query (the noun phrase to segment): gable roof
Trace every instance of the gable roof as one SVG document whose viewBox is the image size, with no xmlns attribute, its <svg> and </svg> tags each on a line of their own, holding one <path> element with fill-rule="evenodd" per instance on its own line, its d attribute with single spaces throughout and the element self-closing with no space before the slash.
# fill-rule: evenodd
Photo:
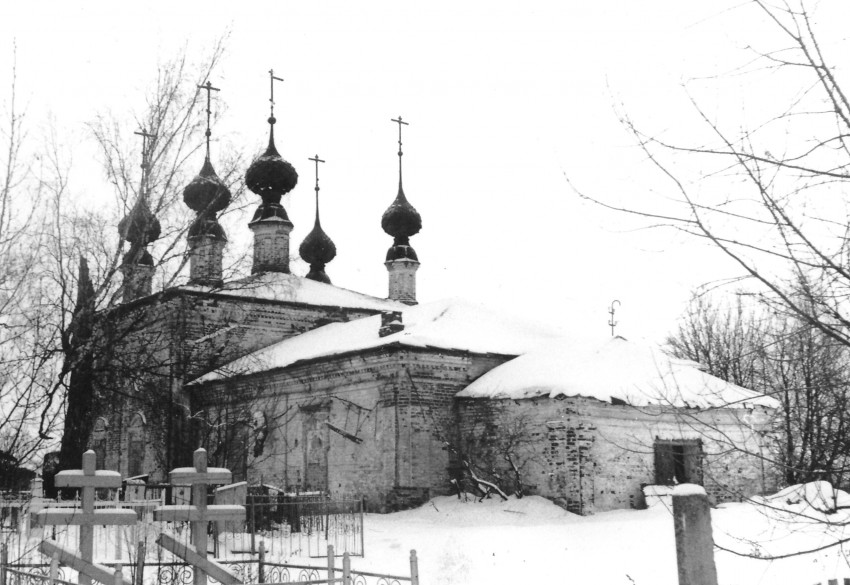
<svg viewBox="0 0 850 585">
<path fill-rule="evenodd" d="M 451 299 L 411 307 L 404 305 L 401 311 L 404 330 L 380 338 L 381 314 L 342 323 L 332 323 L 271 345 L 234 361 L 195 380 L 199 383 L 286 367 L 305 360 L 331 356 L 393 344 L 421 348 L 429 348 L 509 355 L 519 355 L 557 338 L 557 334 L 541 325 L 532 325 L 507 318 L 478 305 L 457 299 Z"/>
<path fill-rule="evenodd" d="M 364 309 L 377 311 L 400 310 L 408 306 L 395 301 L 375 297 L 328 284 L 285 273 L 261 273 L 237 280 L 228 282 L 219 287 L 213 287 L 202 285 L 184 285 L 177 288 L 180 290 L 230 296 L 315 305 Z"/>
<path fill-rule="evenodd" d="M 656 405 L 697 408 L 716 407 L 751 407 L 755 405 L 778 407 L 776 400 L 722 380 L 704 372 L 696 362 L 671 357 L 657 347 L 616 337 L 603 342 L 590 343 L 562 340 L 545 348 L 525 354 L 495 368 L 479 378 L 459 393 L 457 397 L 510 399 L 550 396 L 584 396 L 606 401 L 616 398 L 636 406 Z"/>
</svg>

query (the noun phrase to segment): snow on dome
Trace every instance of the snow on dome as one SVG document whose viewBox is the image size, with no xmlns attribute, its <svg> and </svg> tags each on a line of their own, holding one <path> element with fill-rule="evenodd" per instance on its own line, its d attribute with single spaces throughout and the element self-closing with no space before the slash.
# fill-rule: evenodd
<svg viewBox="0 0 850 585">
<path fill-rule="evenodd" d="M 180 289 L 214 293 L 231 296 L 256 298 L 269 300 L 300 303 L 323 306 L 354 308 L 374 310 L 400 310 L 408 306 L 394 301 L 374 297 L 346 289 L 286 273 L 270 272 L 253 275 L 239 280 L 226 283 L 220 287 L 213 287 L 198 285 L 186 285 Z"/>
<path fill-rule="evenodd" d="M 497 367 L 480 377 L 457 395 L 461 397 L 514 399 L 544 396 L 583 396 L 608 401 L 614 398 L 635 406 L 652 404 L 692 408 L 719 407 L 737 407 L 748 408 L 754 405 L 775 407 L 779 404 L 773 399 L 724 381 L 704 372 L 692 361 L 673 358 L 657 347 L 616 337 L 601 343 L 581 343 L 575 340 L 560 340 L 540 350 L 528 353 Z"/>
<path fill-rule="evenodd" d="M 381 314 L 343 323 L 332 323 L 264 348 L 228 364 L 197 379 L 195 384 L 237 375 L 242 375 L 286 367 L 301 361 L 367 349 L 395 343 L 411 347 L 430 347 L 442 349 L 510 355 L 519 355 L 557 339 L 557 334 L 541 325 L 531 325 L 508 319 L 481 306 L 458 299 L 450 299 L 411 307 L 393 302 L 393 309 L 402 313 L 403 330 L 380 338 Z M 333 288 L 313 281 L 303 282 Z"/>
</svg>

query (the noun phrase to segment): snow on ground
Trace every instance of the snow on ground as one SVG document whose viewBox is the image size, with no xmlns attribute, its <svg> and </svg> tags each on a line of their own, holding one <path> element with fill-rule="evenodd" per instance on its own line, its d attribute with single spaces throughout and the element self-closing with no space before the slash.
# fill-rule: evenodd
<svg viewBox="0 0 850 585">
<path fill-rule="evenodd" d="M 461 502 L 455 497 L 438 497 L 418 509 L 386 515 L 368 514 L 365 520 L 366 557 L 352 559 L 353 568 L 406 575 L 409 571 L 409 549 L 417 549 L 422 585 L 462 584 L 467 585 L 513 585 L 517 583 L 594 583 L 614 585 L 678 585 L 672 512 L 664 505 L 645 510 L 620 510 L 583 517 L 571 514 L 540 497 L 530 496 L 520 499 Z M 712 511 L 715 541 L 719 545 L 745 554 L 774 555 L 816 548 L 850 536 L 848 511 L 825 514 L 788 495 L 815 490 L 808 484 L 772 500 L 770 508 L 764 502 L 724 504 Z M 716 557 L 720 585 L 809 585 L 850 576 L 850 565 L 838 546 L 820 552 L 778 560 L 753 559 L 717 550 Z M 848 497 L 844 492 L 838 492 L 839 502 Z"/>
<path fill-rule="evenodd" d="M 591 583 L 603 585 L 678 585 L 672 512 L 663 501 L 646 510 L 620 510 L 583 517 L 574 515 L 537 496 L 509 500 L 463 501 L 453 497 L 438 497 L 418 509 L 391 514 L 367 514 L 365 518 L 365 558 L 353 557 L 352 569 L 409 576 L 409 551 L 417 550 L 422 585 L 514 585 L 518 583 Z M 850 494 L 832 489 L 825 481 L 789 487 L 774 495 L 747 502 L 723 504 L 711 511 L 719 585 L 812 585 L 850 578 L 850 548 L 846 557 L 840 545 L 827 547 L 850 537 Z M 100 562 L 115 559 L 114 528 L 96 530 L 96 556 Z M 323 559 L 305 556 L 286 556 L 288 563 L 323 566 Z M 153 534 L 148 534 L 149 551 L 158 559 Z M 41 535 L 33 532 L 27 546 L 34 549 Z M 122 538 L 130 546 L 140 535 Z M 18 559 L 20 551 L 10 546 L 11 557 Z M 231 552 L 227 558 L 248 558 Z M 824 548 L 807 554 L 795 553 Z M 790 556 L 773 560 L 765 558 Z"/>
</svg>

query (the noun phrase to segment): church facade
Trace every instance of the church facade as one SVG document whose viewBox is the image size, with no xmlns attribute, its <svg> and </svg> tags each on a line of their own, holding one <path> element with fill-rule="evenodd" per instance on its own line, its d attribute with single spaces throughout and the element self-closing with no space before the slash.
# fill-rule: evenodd
<svg viewBox="0 0 850 585">
<path fill-rule="evenodd" d="M 772 409 L 770 401 L 740 388 L 733 406 L 720 402 L 708 408 L 681 401 L 640 398 L 622 395 L 621 389 L 638 383 L 633 369 L 610 383 L 610 392 L 555 388 L 563 375 L 569 378 L 570 364 L 559 365 L 569 350 L 549 356 L 545 367 L 557 372 L 549 381 L 531 383 L 532 376 L 511 376 L 509 368 L 523 357 L 558 346 L 562 333 L 508 320 L 476 305 L 456 300 L 417 305 L 416 274 L 420 261 L 409 240 L 423 227 L 421 217 L 405 196 L 401 179 L 401 139 L 399 143 L 399 189 L 380 224 L 393 241 L 384 260 L 388 273 L 388 299 L 376 298 L 333 286 L 325 270 L 337 251 L 320 223 L 317 189 L 315 225 L 298 250 L 311 269 L 304 278 L 289 272 L 291 223 L 280 199 L 297 184 L 297 172 L 276 150 L 272 115 L 268 149 L 246 170 L 245 185 L 262 199 L 249 225 L 254 235 L 253 274 L 226 283 L 222 277 L 222 254 L 227 238 L 216 217 L 230 202 L 230 192 L 216 175 L 208 152 L 200 174 L 184 189 L 184 201 L 197 215 L 188 232 L 189 283 L 154 293 L 152 289 L 153 260 L 145 248 L 159 237 L 159 224 L 147 206 L 145 192 L 118 229 L 130 246 L 123 262 L 123 303 L 99 316 L 99 334 L 109 393 L 89 439 L 101 467 L 160 482 L 171 468 L 185 464 L 195 447 L 207 448 L 211 464 L 232 468 L 236 479 L 291 490 L 363 495 L 372 510 L 390 510 L 420 502 L 432 495 L 483 489 L 492 484 L 507 492 L 541 494 L 578 513 L 642 505 L 642 486 L 690 481 L 705 484 L 718 502 L 775 488 L 775 473 L 763 465 Z M 726 383 L 687 376 L 687 393 L 726 392 Z M 504 372 L 514 385 L 506 391 L 497 373 Z"/>
</svg>

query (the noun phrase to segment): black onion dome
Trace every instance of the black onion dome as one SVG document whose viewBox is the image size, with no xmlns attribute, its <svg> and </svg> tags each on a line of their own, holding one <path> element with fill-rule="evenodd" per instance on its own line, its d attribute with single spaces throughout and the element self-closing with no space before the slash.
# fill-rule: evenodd
<svg viewBox="0 0 850 585">
<path fill-rule="evenodd" d="M 302 259 L 306 262 L 312 265 L 317 264 L 325 264 L 331 261 L 336 255 L 336 249 L 335 245 L 331 239 L 323 230 L 317 216 L 313 229 L 305 238 L 300 245 L 299 252 Z"/>
<path fill-rule="evenodd" d="M 184 201 L 189 208 L 199 213 L 213 214 L 223 210 L 231 203 L 231 192 L 217 175 L 209 159 L 206 158 L 201 171 L 184 189 L 183 195 Z"/>
<path fill-rule="evenodd" d="M 161 233 L 161 227 L 160 223 L 149 208 L 144 198 L 140 197 L 136 202 L 131 210 L 118 224 L 118 230 L 119 234 L 123 239 L 136 245 L 143 247 L 159 238 Z"/>
<path fill-rule="evenodd" d="M 273 129 L 272 129 L 267 150 L 253 161 L 246 172 L 245 179 L 246 186 L 254 193 L 262 197 L 264 206 L 271 203 L 279 204 L 281 197 L 293 189 L 297 185 L 298 175 L 294 167 L 280 156 L 275 147 L 274 142 Z"/>
<path fill-rule="evenodd" d="M 418 212 L 407 200 L 403 191 L 401 184 L 399 184 L 399 190 L 396 198 L 382 216 L 381 225 L 384 231 L 395 238 L 395 244 L 408 244 L 408 238 L 421 230 L 422 226 L 421 216 Z"/>
</svg>

